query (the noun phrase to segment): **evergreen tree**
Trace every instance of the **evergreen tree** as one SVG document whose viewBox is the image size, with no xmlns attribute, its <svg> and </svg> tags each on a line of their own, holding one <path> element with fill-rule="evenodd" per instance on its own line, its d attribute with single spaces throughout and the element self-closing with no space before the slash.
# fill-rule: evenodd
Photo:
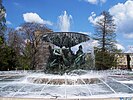
<svg viewBox="0 0 133 100">
<path fill-rule="evenodd" d="M 115 25 L 113 17 L 111 16 L 109 12 L 103 11 L 100 16 L 99 20 L 97 21 L 95 25 L 95 29 L 96 33 L 94 35 L 94 39 L 99 41 L 99 45 L 96 49 L 95 47 L 96 61 L 96 65 L 97 69 L 107 69 L 113 66 L 114 66 L 115 60 L 114 61 L 115 57 L 114 58 L 115 53 L 114 55 L 116 49 L 115 42 L 116 42 L 115 39 L 116 35 L 115 33 L 116 25 Z"/>
<path fill-rule="evenodd" d="M 0 0 L 0 47 L 4 42 L 4 33 L 6 29 L 6 24 L 5 13 L 6 11 L 3 5 L 2 4 L 2 0 Z"/>
</svg>

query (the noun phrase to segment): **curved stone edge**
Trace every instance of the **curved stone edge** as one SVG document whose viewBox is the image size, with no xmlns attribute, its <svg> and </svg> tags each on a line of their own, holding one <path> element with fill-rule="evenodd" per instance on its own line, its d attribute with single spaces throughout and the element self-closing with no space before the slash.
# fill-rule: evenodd
<svg viewBox="0 0 133 100">
<path fill-rule="evenodd" d="M 67 78 L 68 79 L 63 78 L 65 79 L 61 79 L 55 78 L 57 79 L 51 79 L 53 80 L 49 81 L 49 78 L 40 78 L 30 77 L 26 79 L 31 83 L 42 84 L 48 84 L 61 85 L 65 84 L 65 80 L 67 82 L 66 85 L 71 85 L 75 84 L 78 85 L 82 85 L 86 83 L 87 84 L 94 84 L 102 82 L 97 78 L 82 78 L 82 80 L 79 78 L 75 79 L 71 79 Z"/>
</svg>

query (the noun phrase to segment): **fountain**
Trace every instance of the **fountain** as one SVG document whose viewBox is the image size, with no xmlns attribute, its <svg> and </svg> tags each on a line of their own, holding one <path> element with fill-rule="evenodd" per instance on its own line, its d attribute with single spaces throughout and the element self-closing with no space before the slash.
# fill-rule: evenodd
<svg viewBox="0 0 133 100">
<path fill-rule="evenodd" d="M 57 59 L 52 56 L 54 59 L 47 60 L 51 63 L 48 66 L 45 71 L 48 70 L 47 74 L 43 72 L 27 71 L 0 71 L 0 99 L 5 100 L 5 99 L 12 100 L 18 100 L 23 98 L 23 99 L 27 100 L 32 98 L 33 100 L 36 99 L 61 99 L 59 100 L 66 99 L 98 99 L 106 99 L 113 98 L 117 99 L 124 100 L 123 97 L 129 99 L 127 100 L 131 100 L 133 96 L 133 72 L 124 70 L 113 70 L 99 71 L 93 70 L 95 61 L 94 60 L 95 56 L 94 55 L 94 51 L 93 46 L 90 46 L 90 55 L 92 55 L 88 57 L 93 58 L 89 61 L 93 62 L 91 64 L 85 63 L 81 64 L 82 58 L 82 54 L 77 58 L 75 57 L 73 61 L 68 65 L 62 60 L 60 60 L 60 62 L 55 63 Z M 83 42 L 90 40 L 90 38 L 86 35 L 74 32 L 68 32 L 66 28 L 66 32 L 54 32 L 48 33 L 42 36 L 43 40 L 54 44 L 59 47 L 61 48 L 59 49 L 55 49 L 56 50 L 51 49 L 52 52 L 58 53 L 58 50 L 59 50 L 59 54 L 61 53 L 60 57 L 62 55 L 63 47 L 65 46 L 65 51 L 70 50 L 71 47 Z M 70 17 L 67 17 L 67 13 L 65 12 L 64 11 L 64 15 L 59 17 L 64 22 L 65 22 L 65 18 L 70 19 Z M 90 67 L 87 69 L 85 65 L 94 65 Z M 55 75 L 54 67 L 58 69 L 55 71 L 59 73 Z M 48 68 L 51 67 L 52 73 L 47 68 Z M 81 45 L 78 49 L 82 49 Z M 69 22 L 67 27 L 69 28 Z M 86 62 L 86 57 L 85 60 Z M 79 60 L 76 59 L 81 59 Z"/>
<path fill-rule="evenodd" d="M 87 69 L 86 56 L 90 55 L 83 52 L 83 48 L 82 45 L 79 45 L 78 50 L 75 55 L 71 49 L 71 47 L 72 47 L 79 44 L 80 43 L 90 40 L 89 36 L 87 35 L 75 32 L 50 32 L 48 33 L 44 33 L 46 34 L 42 36 L 43 41 L 49 42 L 59 47 L 58 48 L 58 49 L 53 48 L 50 46 L 49 45 L 49 50 L 50 54 L 47 64 L 47 66 L 45 70 L 45 72 L 51 73 L 52 71 L 53 75 L 55 73 L 60 74 L 64 74 L 62 73 L 68 72 L 75 69 Z M 91 55 L 92 53 L 89 54 Z M 91 65 L 93 65 L 92 63 Z"/>
<path fill-rule="evenodd" d="M 37 98 L 50 99 L 50 98 L 54 99 L 58 98 L 59 99 L 86 99 L 97 98 L 95 99 L 102 98 L 111 98 L 128 97 L 132 97 L 133 95 L 133 79 L 132 72 L 126 71 L 115 70 L 97 71 L 96 71 L 75 70 L 66 74 L 65 72 L 63 75 L 44 74 L 43 72 L 39 72 L 25 71 L 26 72 L 20 71 L 16 71 L 0 72 L 0 98 L 24 98 L 22 99 L 30 98 L 39 99 Z"/>
<path fill-rule="evenodd" d="M 87 62 L 83 63 L 79 62 L 83 60 L 80 58 L 82 54 L 77 57 L 81 60 L 76 60 L 78 58 L 74 58 L 74 62 L 70 63 L 70 65 L 66 65 L 65 62 L 62 62 L 63 60 L 53 67 L 51 66 L 50 70 L 52 70 L 52 73 L 47 72 L 49 73 L 30 71 L 0 71 L 0 99 L 10 99 L 8 98 L 17 99 L 21 98 L 25 99 L 29 98 L 28 99 L 32 98 L 37 99 L 62 99 L 93 99 L 105 98 L 107 99 L 112 98 L 119 99 L 120 97 L 124 97 L 130 99 L 133 97 L 133 72 L 129 71 L 113 70 L 100 71 L 83 69 L 83 67 L 79 68 Z M 72 32 L 56 32 L 54 33 L 50 33 L 46 34 L 41 38 L 45 41 L 50 42 L 60 47 L 59 51 L 64 46 L 66 46 L 65 50 L 68 50 L 73 46 L 77 44 L 91 39 L 86 35 L 78 33 Z M 56 71 L 62 71 L 62 73 L 59 72 L 58 74 L 53 71 L 54 67 L 59 67 Z M 94 59 L 94 51 L 92 47 L 89 47 L 92 49 L 90 53 L 93 57 L 90 57 Z M 79 66 L 75 64 L 75 61 L 77 61 L 80 66 Z M 82 49 L 81 45 L 78 49 Z M 55 58 L 51 60 L 53 62 L 56 58 Z M 69 70 L 72 66 L 73 70 Z M 65 40 L 70 40 L 68 41 L 63 41 Z M 93 64 L 95 62 L 92 62 L 92 66 Z M 51 48 L 52 52 L 54 51 Z"/>
</svg>

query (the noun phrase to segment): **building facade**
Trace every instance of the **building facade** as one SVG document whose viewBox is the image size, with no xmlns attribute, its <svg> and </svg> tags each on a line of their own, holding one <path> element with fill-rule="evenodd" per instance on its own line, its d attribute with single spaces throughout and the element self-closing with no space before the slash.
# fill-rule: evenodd
<svg viewBox="0 0 133 100">
<path fill-rule="evenodd" d="M 130 62 L 130 66 L 132 70 L 133 68 L 133 53 L 118 53 L 120 54 L 116 54 L 117 60 L 117 68 L 122 69 L 127 69 L 127 55 L 129 55 L 131 59 Z"/>
</svg>

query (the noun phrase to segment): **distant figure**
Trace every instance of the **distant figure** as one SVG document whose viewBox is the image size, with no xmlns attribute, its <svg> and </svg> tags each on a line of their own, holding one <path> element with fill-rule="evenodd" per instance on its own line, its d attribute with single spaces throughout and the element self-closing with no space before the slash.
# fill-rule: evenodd
<svg viewBox="0 0 133 100">
<path fill-rule="evenodd" d="M 131 59 L 128 53 L 127 56 L 127 66 L 128 70 L 131 70 L 130 65 L 130 61 Z"/>
<path fill-rule="evenodd" d="M 82 49 L 82 44 L 81 46 L 80 44 L 79 49 L 76 53 L 76 56 L 75 63 L 78 67 L 79 66 L 85 63 L 85 56 Z"/>
<path fill-rule="evenodd" d="M 76 57 L 77 57 L 83 54 L 82 45 L 80 45 L 78 51 L 76 53 Z"/>
</svg>

